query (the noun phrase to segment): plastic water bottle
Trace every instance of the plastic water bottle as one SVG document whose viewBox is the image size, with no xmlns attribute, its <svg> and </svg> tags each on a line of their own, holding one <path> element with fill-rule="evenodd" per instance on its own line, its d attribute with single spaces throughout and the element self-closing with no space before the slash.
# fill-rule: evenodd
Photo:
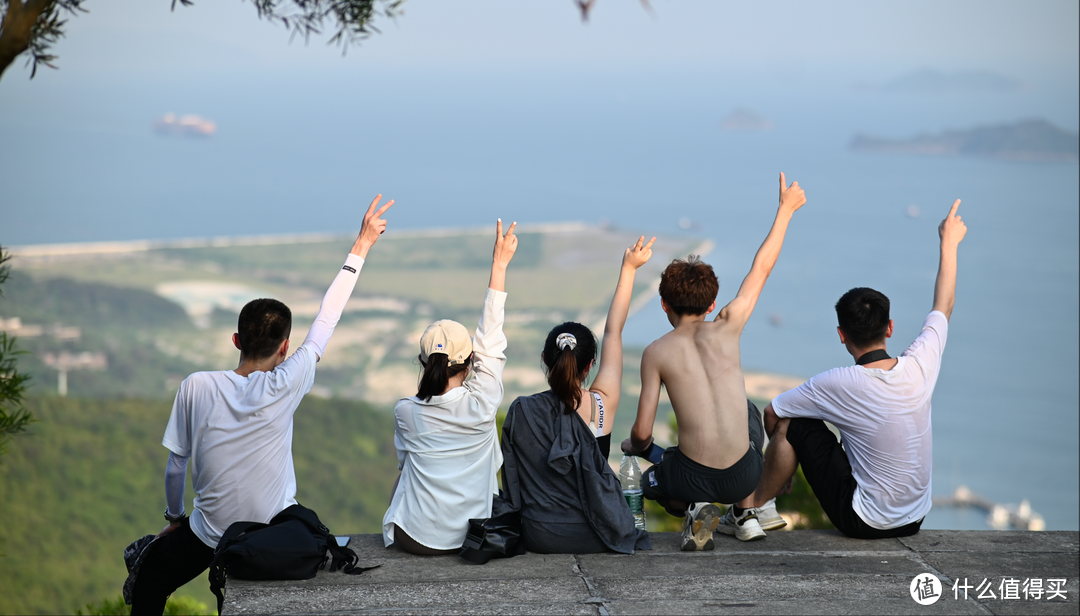
<svg viewBox="0 0 1080 616">
<path fill-rule="evenodd" d="M 620 480 L 623 493 L 634 519 L 635 528 L 642 530 L 646 530 L 646 522 L 643 507 L 643 502 L 641 478 L 641 471 L 636 456 L 624 454 L 620 465 Z"/>
</svg>

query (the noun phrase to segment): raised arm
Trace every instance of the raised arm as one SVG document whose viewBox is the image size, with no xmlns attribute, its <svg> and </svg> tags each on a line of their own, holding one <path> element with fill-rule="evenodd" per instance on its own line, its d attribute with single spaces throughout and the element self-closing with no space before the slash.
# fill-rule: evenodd
<svg viewBox="0 0 1080 616">
<path fill-rule="evenodd" d="M 325 294 L 318 314 L 305 340 L 305 344 L 310 342 L 314 345 L 316 354 L 320 359 L 348 300 L 370 249 L 386 229 L 387 222 L 380 217 L 394 204 L 393 199 L 377 209 L 376 208 L 383 195 L 377 195 L 370 205 L 364 217 L 361 229 L 344 264 Z"/>
<path fill-rule="evenodd" d="M 942 312 L 948 321 L 954 306 L 957 269 L 957 258 L 958 246 L 966 234 L 966 226 L 956 212 L 961 202 L 958 198 L 952 206 L 948 216 L 939 224 L 940 250 L 940 256 L 939 267 L 935 284 L 934 297 L 932 310 Z"/>
<path fill-rule="evenodd" d="M 617 410 L 620 396 L 623 367 L 622 346 L 622 333 L 628 314 L 636 271 L 652 257 L 651 247 L 655 241 L 655 236 L 646 244 L 642 235 L 634 245 L 626 249 L 623 256 L 618 283 L 608 312 L 602 344 L 601 357 L 596 377 L 590 390 L 598 392 L 605 398 L 607 412 L 611 418 Z"/>
<path fill-rule="evenodd" d="M 504 236 L 503 231 L 503 224 L 501 218 L 497 222 L 497 236 L 494 248 L 491 272 L 489 280 L 489 288 L 496 291 L 504 292 L 506 269 L 516 250 L 519 238 L 513 233 L 517 222 L 512 223 Z"/>
<path fill-rule="evenodd" d="M 517 247 L 517 238 L 513 233 L 516 223 L 512 224 L 504 236 L 502 222 L 500 218 L 497 223 L 497 234 L 493 253 L 491 273 L 480 320 L 473 337 L 473 360 L 470 375 L 463 384 L 474 395 L 484 399 L 487 403 L 480 406 L 484 420 L 493 420 L 503 397 L 502 373 L 506 362 L 505 351 L 507 344 L 503 326 L 505 319 L 505 277 L 507 267 Z"/>
<path fill-rule="evenodd" d="M 742 283 L 735 298 L 718 313 L 716 319 L 736 323 L 741 327 L 750 317 L 762 290 L 779 256 L 791 217 L 806 201 L 804 190 L 794 181 L 791 186 L 787 186 L 784 174 L 780 172 L 780 187 L 778 211 L 768 235 L 756 254 L 750 271 Z"/>
</svg>

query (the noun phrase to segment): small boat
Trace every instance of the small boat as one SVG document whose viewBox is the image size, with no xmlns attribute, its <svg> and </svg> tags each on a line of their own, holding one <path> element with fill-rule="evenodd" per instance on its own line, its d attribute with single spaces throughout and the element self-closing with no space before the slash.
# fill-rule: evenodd
<svg viewBox="0 0 1080 616">
<path fill-rule="evenodd" d="M 205 137 L 213 135 L 216 131 L 216 124 L 197 115 L 188 115 L 178 116 L 173 113 L 167 113 L 154 123 L 155 132 L 165 135 L 171 135 Z"/>
</svg>

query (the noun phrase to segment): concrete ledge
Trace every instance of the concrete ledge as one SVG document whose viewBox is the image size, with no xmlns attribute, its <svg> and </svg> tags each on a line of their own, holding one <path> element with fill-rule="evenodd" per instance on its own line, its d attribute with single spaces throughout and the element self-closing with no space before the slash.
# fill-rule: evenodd
<svg viewBox="0 0 1080 616">
<path fill-rule="evenodd" d="M 313 580 L 269 582 L 229 580 L 223 614 L 393 613 L 398 614 L 890 614 L 1077 614 L 1080 610 L 1080 533 L 1072 531 L 1036 532 L 1004 531 L 926 531 L 909 538 L 869 541 L 849 539 L 834 531 L 773 532 L 763 541 L 746 543 L 718 534 L 713 552 L 685 553 L 677 551 L 677 533 L 653 533 L 654 550 L 635 554 L 545 555 L 529 554 L 477 567 L 456 556 L 418 557 L 382 547 L 381 535 L 353 535 L 351 545 L 365 566 L 383 565 L 359 576 L 322 572 Z M 941 597 L 934 605 L 922 606 L 912 600 L 909 589 L 915 575 L 934 573 L 942 583 Z M 1042 579 L 1043 598 L 1024 597 L 1022 585 L 1030 578 Z M 1052 579 L 1064 579 L 1064 598 L 1045 599 Z M 1019 599 L 1002 599 L 1001 587 L 1016 579 Z M 964 579 L 971 588 L 964 599 Z M 988 584 L 995 598 L 985 595 Z M 957 599 L 952 586 L 958 581 Z"/>
</svg>

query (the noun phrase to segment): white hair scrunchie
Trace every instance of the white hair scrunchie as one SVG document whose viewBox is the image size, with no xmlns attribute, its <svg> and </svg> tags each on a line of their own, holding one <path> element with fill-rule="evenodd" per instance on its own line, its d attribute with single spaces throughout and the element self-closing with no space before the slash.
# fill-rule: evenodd
<svg viewBox="0 0 1080 616">
<path fill-rule="evenodd" d="M 571 351 L 575 349 L 577 344 L 577 341 L 575 336 L 569 333 L 562 333 L 557 336 L 556 345 L 560 350 L 565 350 L 568 346 Z"/>
</svg>

